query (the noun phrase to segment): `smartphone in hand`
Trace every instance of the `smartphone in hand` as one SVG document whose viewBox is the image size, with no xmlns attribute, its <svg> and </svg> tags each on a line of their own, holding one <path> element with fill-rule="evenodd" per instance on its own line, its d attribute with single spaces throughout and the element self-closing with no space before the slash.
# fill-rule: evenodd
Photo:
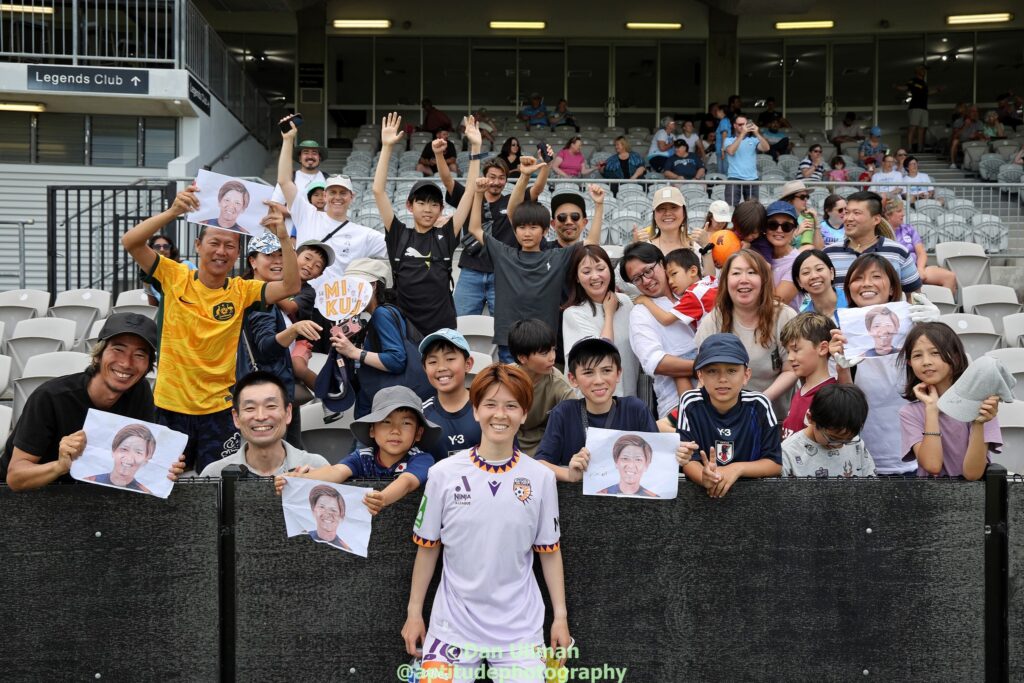
<svg viewBox="0 0 1024 683">
<path fill-rule="evenodd" d="M 303 124 L 303 119 L 301 113 L 296 113 L 286 117 L 280 121 L 281 132 L 286 133 L 291 130 L 291 123 L 294 123 L 297 128 Z"/>
<path fill-rule="evenodd" d="M 554 157 L 547 153 L 547 143 L 542 140 L 537 146 L 537 156 L 542 159 L 546 162 L 550 163 Z"/>
</svg>

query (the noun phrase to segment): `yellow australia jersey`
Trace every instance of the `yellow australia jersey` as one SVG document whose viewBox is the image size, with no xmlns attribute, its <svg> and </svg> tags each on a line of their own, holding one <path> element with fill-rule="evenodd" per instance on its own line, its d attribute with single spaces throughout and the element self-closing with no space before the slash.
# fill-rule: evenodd
<svg viewBox="0 0 1024 683">
<path fill-rule="evenodd" d="M 198 278 L 198 271 L 160 256 L 151 277 L 159 282 L 163 294 L 159 364 L 153 402 L 159 408 L 184 414 L 199 415 L 214 413 L 231 407 L 230 389 L 235 382 L 236 358 L 240 332 L 245 310 L 252 304 L 263 300 L 265 282 L 234 277 L 227 278 L 221 288 L 208 288 Z"/>
</svg>

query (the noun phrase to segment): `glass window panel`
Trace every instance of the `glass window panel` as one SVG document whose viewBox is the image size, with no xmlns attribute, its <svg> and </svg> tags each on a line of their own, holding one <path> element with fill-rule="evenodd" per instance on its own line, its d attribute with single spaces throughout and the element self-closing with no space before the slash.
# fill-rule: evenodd
<svg viewBox="0 0 1024 683">
<path fill-rule="evenodd" d="M 771 41 L 769 42 L 742 42 L 739 48 L 739 93 L 743 95 L 745 107 L 750 108 L 755 101 L 774 96 L 781 109 L 783 89 L 782 41 Z"/>
<path fill-rule="evenodd" d="M 329 39 L 329 53 L 332 58 L 328 60 L 328 82 L 333 90 L 333 103 L 341 105 L 364 104 L 372 102 L 372 46 L 370 38 L 355 38 L 345 37 Z"/>
<path fill-rule="evenodd" d="M 913 77 L 914 68 L 922 64 L 924 41 L 922 36 L 909 36 L 905 37 L 880 39 L 878 43 L 878 103 L 879 107 L 898 106 L 906 108 L 906 94 L 898 90 L 893 86 L 904 84 Z M 904 113 L 900 124 L 905 126 L 908 121 Z M 840 89 L 837 94 L 840 98 L 844 97 Z"/>
<path fill-rule="evenodd" d="M 404 38 L 400 39 L 378 38 L 376 42 L 376 56 L 375 60 L 376 78 L 376 101 L 379 107 L 387 108 L 393 105 L 414 105 L 420 101 L 420 42 L 418 38 Z"/>
<path fill-rule="evenodd" d="M 92 166 L 136 166 L 138 149 L 138 121 L 137 117 L 119 116 L 107 116 L 93 115 L 92 120 L 91 146 Z"/>
<path fill-rule="evenodd" d="M 683 111 L 692 112 L 704 110 L 704 82 L 706 47 L 704 43 L 662 43 L 660 48 L 661 60 L 661 108 L 664 115 Z"/>
<path fill-rule="evenodd" d="M 38 116 L 37 139 L 37 159 L 40 164 L 84 164 L 85 150 L 85 115 L 79 114 L 44 113 Z"/>
<path fill-rule="evenodd" d="M 657 55 L 655 46 L 615 46 L 616 54 L 615 78 L 616 88 L 616 97 L 620 108 L 654 108 L 656 101 L 656 63 Z M 657 117 L 653 116 L 647 118 L 648 124 Z"/>
<path fill-rule="evenodd" d="M 157 117 L 146 117 L 144 121 L 144 158 L 143 165 L 147 167 L 164 167 L 177 156 L 177 139 L 176 130 L 177 122 L 175 118 Z"/>
<path fill-rule="evenodd" d="M 491 109 L 513 111 L 518 109 L 515 83 L 515 49 L 513 45 L 505 44 L 484 45 L 473 45 L 471 72 L 472 72 L 472 96 L 474 106 L 484 106 Z"/>
<path fill-rule="evenodd" d="M 435 105 L 443 109 L 447 107 L 462 109 L 466 107 L 469 86 L 468 41 L 464 40 L 444 38 L 445 39 L 425 39 L 423 45 L 423 91 L 425 96 L 431 98 Z"/>
<path fill-rule="evenodd" d="M 31 114 L 23 112 L 0 112 L 0 163 L 30 163 L 31 122 Z"/>
<path fill-rule="evenodd" d="M 929 105 L 940 104 L 952 105 L 961 101 L 970 102 L 973 96 L 973 82 L 974 36 L 973 32 L 942 34 L 928 34 L 925 39 L 927 65 L 929 69 L 928 80 L 931 87 L 942 86 L 943 90 L 930 96 Z M 899 82 L 904 82 L 913 76 L 911 68 Z"/>
<path fill-rule="evenodd" d="M 563 46 L 534 46 L 522 44 L 519 51 L 519 83 L 521 100 L 526 100 L 532 92 L 541 93 L 545 105 L 549 111 L 554 109 L 559 99 L 563 96 L 564 90 L 565 51 Z"/>
<path fill-rule="evenodd" d="M 980 102 L 987 103 L 995 102 L 998 96 L 1008 91 L 1015 84 L 1024 84 L 1024 31 L 978 33 L 977 97 Z M 1017 93 L 1022 94 L 1018 88 Z"/>
<path fill-rule="evenodd" d="M 787 84 L 786 111 L 793 108 L 817 108 L 821 106 L 826 92 L 826 45 L 791 43 L 786 46 Z M 770 93 L 778 102 L 779 98 L 778 93 Z"/>
<path fill-rule="evenodd" d="M 873 43 L 857 43 L 855 44 L 833 44 L 833 94 L 837 112 L 844 112 L 851 107 L 873 107 L 872 91 L 873 87 L 874 49 Z"/>
<path fill-rule="evenodd" d="M 571 109 L 586 107 L 604 107 L 608 96 L 608 46 L 598 46 L 569 45 L 568 50 L 568 92 L 567 97 Z M 596 125 L 603 125 L 603 116 L 601 121 L 596 121 Z"/>
</svg>

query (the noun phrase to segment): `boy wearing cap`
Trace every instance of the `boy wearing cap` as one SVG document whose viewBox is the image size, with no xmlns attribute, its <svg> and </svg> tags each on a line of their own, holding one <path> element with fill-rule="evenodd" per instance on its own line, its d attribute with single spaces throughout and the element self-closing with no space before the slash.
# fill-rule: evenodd
<svg viewBox="0 0 1024 683">
<path fill-rule="evenodd" d="M 633 396 L 615 397 L 614 392 L 622 373 L 620 353 L 613 343 L 601 338 L 591 337 L 582 339 L 572 346 L 567 356 L 568 381 L 583 395 L 582 399 L 565 399 L 551 410 L 543 437 L 534 457 L 549 466 L 553 470 L 558 481 L 579 482 L 589 463 L 590 453 L 585 447 L 587 429 L 591 427 L 629 431 L 656 432 L 657 428 L 651 412 L 643 402 Z"/>
<path fill-rule="evenodd" d="M 326 190 L 325 181 L 317 181 L 309 184 L 306 189 L 306 193 L 307 201 L 319 211 L 323 211 L 326 205 L 326 197 L 325 192 Z"/>
<path fill-rule="evenodd" d="M 475 198 L 468 229 L 493 259 L 495 278 L 495 335 L 493 341 L 499 348 L 499 358 L 506 363 L 514 362 L 515 356 L 509 352 L 509 330 L 516 321 L 538 319 L 547 324 L 551 330 L 561 329 L 559 306 L 573 249 L 543 249 L 543 235 L 550 223 L 550 212 L 537 202 L 525 202 L 515 207 L 512 218 L 519 249 L 515 249 L 485 233 L 482 222 L 482 207 L 487 184 L 486 179 L 477 179 Z M 604 189 L 592 184 L 589 190 L 596 206 L 594 223 L 584 243 L 593 245 L 600 244 L 604 197 Z M 530 157 L 521 157 L 520 164 L 522 174 L 513 195 L 523 196 L 529 176 L 543 164 Z"/>
<path fill-rule="evenodd" d="M 674 141 L 674 155 L 668 159 L 667 164 L 663 172 L 665 178 L 676 180 L 691 180 L 704 178 L 706 171 L 702 162 L 697 156 L 691 155 L 688 142 L 682 138 Z"/>
<path fill-rule="evenodd" d="M 73 481 L 69 474 L 72 461 L 82 454 L 86 445 L 86 436 L 82 429 L 89 409 L 97 409 L 145 422 L 155 422 L 153 396 L 145 376 L 152 368 L 156 355 L 158 335 L 156 323 L 147 317 L 136 313 L 116 313 L 107 318 L 99 334 L 99 340 L 92 350 L 90 367 L 84 371 L 48 380 L 30 395 L 19 419 L 8 438 L 0 462 L 0 476 L 15 492 L 38 488 L 55 481 L 67 483 Z M 171 468 L 169 476 L 173 481 L 184 469 L 184 458 Z"/>
<path fill-rule="evenodd" d="M 421 334 L 428 334 L 439 328 L 456 328 L 456 313 L 452 293 L 452 257 L 459 244 L 459 235 L 468 215 L 472 198 L 464 196 L 454 216 L 441 227 L 434 226 L 443 209 L 443 194 L 435 183 L 425 180 L 417 182 L 410 191 L 405 207 L 412 213 L 414 224 L 410 230 L 395 214 L 387 190 L 387 172 L 393 146 L 404 141 L 400 115 L 391 112 L 383 119 L 381 130 L 382 147 L 373 183 L 374 197 L 386 230 L 386 244 L 396 284 L 398 308 Z M 480 132 L 471 116 L 466 118 L 465 133 L 471 144 L 471 159 L 467 182 L 476 182 L 480 164 Z"/>
<path fill-rule="evenodd" d="M 385 258 L 387 253 L 384 237 L 380 232 L 348 220 L 348 210 L 355 198 L 355 190 L 351 180 L 346 176 L 335 175 L 324 180 L 326 203 L 322 211 L 314 207 L 292 179 L 291 162 L 292 149 L 298 130 L 292 121 L 290 131 L 282 133 L 282 146 L 279 158 L 277 179 L 286 200 L 294 225 L 294 236 L 299 244 L 311 240 L 321 241 L 331 246 L 336 259 L 313 284 L 343 277 L 346 267 L 351 260 L 364 257 Z"/>
<path fill-rule="evenodd" d="M 198 208 L 197 189 L 194 185 L 179 193 L 170 208 L 138 224 L 122 236 L 121 243 L 147 276 L 160 284 L 162 292 L 160 360 L 165 371 L 158 373 L 154 395 L 158 422 L 190 437 L 186 452 L 190 464 L 200 472 L 206 465 L 237 450 L 239 440 L 231 416 L 231 388 L 235 381 L 236 359 L 244 311 L 256 302 L 269 306 L 299 292 L 300 284 L 295 256 L 285 225 L 285 211 L 280 205 L 268 202 L 269 212 L 261 222 L 277 234 L 282 252 L 282 279 L 272 283 L 229 276 L 239 256 L 240 238 L 238 233 L 219 228 L 204 227 L 194 245 L 199 258 L 197 271 L 157 254 L 148 244 L 149 238 L 183 215 Z"/>
<path fill-rule="evenodd" d="M 473 365 L 469 344 L 463 335 L 454 329 L 443 328 L 424 338 L 419 346 L 423 367 L 427 377 L 436 394 L 423 402 L 423 411 L 426 418 L 440 427 L 441 435 L 430 451 L 436 462 L 479 443 L 481 432 L 479 423 L 475 420 L 465 379 L 468 372 L 472 371 Z"/>
<path fill-rule="evenodd" d="M 677 450 L 677 459 L 688 479 L 705 488 L 711 497 L 723 497 L 739 477 L 757 478 L 778 476 L 781 472 L 781 450 L 780 427 L 770 401 L 763 394 L 742 389 L 750 379 L 749 358 L 746 350 L 739 338 L 730 333 L 718 333 L 705 338 L 693 363 L 702 388 L 686 392 L 679 400 L 677 431 L 684 447 Z M 691 459 L 699 452 L 700 461 Z"/>
<path fill-rule="evenodd" d="M 884 147 L 880 139 L 882 132 L 881 127 L 875 126 L 870 129 L 868 138 L 861 143 L 858 149 L 858 162 L 861 167 L 866 168 L 881 165 L 884 157 Z"/>
<path fill-rule="evenodd" d="M 376 444 L 356 450 L 339 463 L 315 469 L 302 468 L 295 473 L 275 477 L 275 487 L 279 496 L 286 483 L 286 477 L 294 476 L 341 484 L 350 479 L 394 479 L 381 491 L 370 491 L 364 498 L 364 503 L 373 516 L 426 483 L 428 470 L 434 463 L 433 457 L 418 446 L 431 447 L 440 435 L 441 429 L 426 419 L 421 408 L 421 401 L 411 389 L 401 386 L 383 388 L 374 397 L 371 412 L 352 423 L 351 430 L 360 443 Z"/>
</svg>

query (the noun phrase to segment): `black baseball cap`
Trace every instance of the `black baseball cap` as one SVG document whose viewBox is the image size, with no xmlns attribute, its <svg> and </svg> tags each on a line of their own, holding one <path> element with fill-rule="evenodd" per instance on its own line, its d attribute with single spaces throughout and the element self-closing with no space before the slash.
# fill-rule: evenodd
<svg viewBox="0 0 1024 683">
<path fill-rule="evenodd" d="M 719 333 L 708 336 L 702 343 L 694 362 L 694 370 L 698 370 L 712 363 L 721 363 L 749 365 L 749 355 L 741 340 L 736 335 L 729 333 Z"/>
<path fill-rule="evenodd" d="M 112 315 L 107 319 L 99 333 L 98 339 L 104 341 L 121 334 L 133 334 L 142 338 L 149 346 L 155 355 L 157 351 L 158 343 L 158 335 L 156 323 L 146 316 L 136 313 L 118 313 Z"/>
<path fill-rule="evenodd" d="M 558 208 L 567 203 L 577 206 L 581 211 L 584 218 L 587 214 L 585 200 L 582 195 L 574 192 L 563 192 L 552 197 L 550 205 L 553 212 L 557 211 Z"/>
<path fill-rule="evenodd" d="M 436 199 L 439 204 L 443 204 L 443 195 L 441 189 L 436 183 L 429 180 L 421 180 L 416 182 L 410 190 L 408 196 L 408 201 L 411 201 L 414 195 L 423 188 L 430 190 L 432 195 L 436 195 Z"/>
</svg>

